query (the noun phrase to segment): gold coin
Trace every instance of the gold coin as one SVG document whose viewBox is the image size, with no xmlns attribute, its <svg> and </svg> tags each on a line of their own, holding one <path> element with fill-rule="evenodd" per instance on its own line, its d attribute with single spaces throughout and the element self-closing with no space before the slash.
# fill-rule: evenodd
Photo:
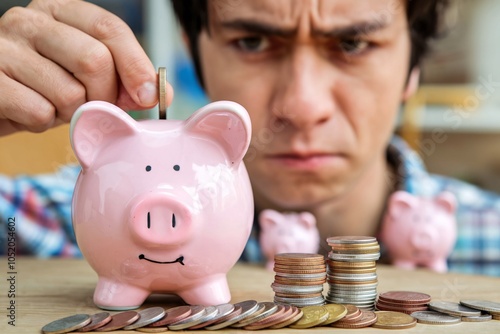
<svg viewBox="0 0 500 334">
<path fill-rule="evenodd" d="M 376 262 L 374 261 L 370 261 L 352 262 L 340 261 L 328 260 L 327 262 L 328 266 L 336 268 L 372 268 L 376 267 Z"/>
<path fill-rule="evenodd" d="M 320 263 L 324 262 L 324 256 L 319 254 L 299 253 L 281 253 L 275 255 L 274 259 L 276 263 L 281 263 L 281 264 L 301 262 L 301 263 L 306 262 L 310 262 L 314 263 L 316 262 Z"/>
<path fill-rule="evenodd" d="M 372 326 L 377 328 L 388 329 L 404 329 L 411 328 L 415 326 L 417 322 L 413 317 L 407 314 L 399 312 L 389 311 L 376 311 L 377 317 L 377 321 Z"/>
<path fill-rule="evenodd" d="M 380 247 L 378 246 L 373 246 L 375 247 L 345 248 L 332 248 L 332 253 L 341 254 L 367 254 L 376 253 L 380 252 Z"/>
<path fill-rule="evenodd" d="M 314 265 L 287 265 L 275 264 L 274 267 L 274 271 L 278 271 L 297 270 L 326 270 L 326 264 L 322 263 L 324 264 Z"/>
<path fill-rule="evenodd" d="M 337 273 L 360 274 L 373 273 L 377 272 L 376 271 L 376 268 L 367 268 L 355 269 L 337 268 L 331 268 L 328 273 L 331 275 Z"/>
<path fill-rule="evenodd" d="M 329 313 L 327 309 L 323 306 L 307 306 L 302 308 L 303 315 L 302 318 L 289 327 L 296 329 L 304 329 L 313 327 L 318 325 L 322 323 L 328 319 Z"/>
<path fill-rule="evenodd" d="M 166 68 L 164 67 L 159 67 L 158 70 L 158 78 L 159 100 L 159 119 L 167 119 L 167 113 L 166 115 L 167 107 L 167 98 L 166 93 L 167 81 Z"/>
<path fill-rule="evenodd" d="M 322 326 L 328 325 L 333 323 L 343 318 L 347 313 L 347 309 L 344 305 L 340 304 L 326 304 L 322 307 L 326 308 L 329 313 L 328 319 L 324 321 L 321 325 Z"/>
<path fill-rule="evenodd" d="M 495 320 L 500 320 L 500 315 L 492 315 L 492 319 Z"/>
<path fill-rule="evenodd" d="M 338 243 L 339 244 L 333 244 L 329 245 L 333 248 L 338 249 L 357 249 L 362 248 L 379 247 L 379 244 L 376 240 L 375 242 L 365 243 L 342 244 Z"/>
</svg>

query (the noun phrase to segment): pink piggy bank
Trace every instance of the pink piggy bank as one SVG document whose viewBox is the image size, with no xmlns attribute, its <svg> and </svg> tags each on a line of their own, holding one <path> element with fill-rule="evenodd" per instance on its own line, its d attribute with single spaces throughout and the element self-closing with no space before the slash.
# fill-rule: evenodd
<svg viewBox="0 0 500 334">
<path fill-rule="evenodd" d="M 262 251 L 267 260 L 266 266 L 268 270 L 273 270 L 274 264 L 274 255 L 282 253 L 318 253 L 320 237 L 316 225 L 316 221 L 315 216 L 308 212 L 296 213 L 281 213 L 274 210 L 267 209 L 262 211 L 259 216 L 259 223 L 261 227 L 260 242 Z"/>
<path fill-rule="evenodd" d="M 387 249 L 394 265 L 408 269 L 414 268 L 418 265 L 430 268 L 438 272 L 447 272 L 446 260 L 453 248 L 457 236 L 455 215 L 456 205 L 456 199 L 452 193 L 444 192 L 432 199 L 414 196 L 404 191 L 397 191 L 390 197 L 388 205 L 388 212 L 382 224 L 380 239 Z"/>
<path fill-rule="evenodd" d="M 196 112 L 185 121 L 165 120 L 136 121 L 119 108 L 106 102 L 90 102 L 83 105 L 76 111 L 71 122 L 71 140 L 73 149 L 82 167 L 74 192 L 72 212 L 75 234 L 83 255 L 98 275 L 98 281 L 94 294 L 94 302 L 100 308 L 114 310 L 133 309 L 139 307 L 152 292 L 177 294 L 188 304 L 214 305 L 228 302 L 231 298 L 226 279 L 226 275 L 240 257 L 251 231 L 254 210 L 253 197 L 248 175 L 242 159 L 250 143 L 251 127 L 249 116 L 243 107 L 233 102 L 222 101 L 209 104 Z"/>
</svg>

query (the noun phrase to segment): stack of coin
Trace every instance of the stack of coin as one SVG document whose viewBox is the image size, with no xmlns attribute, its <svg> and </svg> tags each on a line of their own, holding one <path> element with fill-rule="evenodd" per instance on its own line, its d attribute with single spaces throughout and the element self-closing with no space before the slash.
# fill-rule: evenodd
<svg viewBox="0 0 500 334">
<path fill-rule="evenodd" d="M 500 320 L 500 303 L 496 302 L 489 301 L 483 300 L 461 300 L 460 303 L 461 304 L 468 307 L 485 312 L 486 312 L 493 317 L 491 318 L 495 320 Z M 465 320 L 471 320 L 469 319 L 462 319 Z"/>
<path fill-rule="evenodd" d="M 327 274 L 327 281 L 329 285 L 329 290 L 326 300 L 331 303 L 352 304 L 363 310 L 373 310 L 375 301 L 377 296 L 377 287 L 378 283 L 376 271 L 376 261 L 380 256 L 380 247 L 375 237 L 353 236 L 346 236 L 342 237 L 331 237 L 326 240 L 332 249 L 329 253 L 327 263 L 328 267 Z"/>
<path fill-rule="evenodd" d="M 387 311 L 393 311 L 400 312 L 408 314 L 418 311 L 426 311 L 428 308 L 427 304 L 431 301 L 431 296 L 427 294 L 418 292 L 406 291 L 388 291 L 390 292 L 381 293 L 378 298 L 376 305 L 376 310 Z"/>
<path fill-rule="evenodd" d="M 271 287 L 275 293 L 274 302 L 283 304 L 287 304 L 299 307 L 324 305 L 323 286 L 326 280 L 326 267 L 324 257 L 318 254 L 296 253 L 284 253 L 275 255 L 275 261 L 274 270 L 276 274 L 275 279 Z"/>
</svg>

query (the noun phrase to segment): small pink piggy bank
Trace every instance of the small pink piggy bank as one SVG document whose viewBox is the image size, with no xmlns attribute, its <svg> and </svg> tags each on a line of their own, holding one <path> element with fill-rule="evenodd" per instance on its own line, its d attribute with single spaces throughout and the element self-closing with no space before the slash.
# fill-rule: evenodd
<svg viewBox="0 0 500 334">
<path fill-rule="evenodd" d="M 262 211 L 259 216 L 259 223 L 261 227 L 260 240 L 262 251 L 267 260 L 266 266 L 268 270 L 273 270 L 274 264 L 274 255 L 282 253 L 318 253 L 320 237 L 316 225 L 316 221 L 315 216 L 308 212 L 296 213 L 281 213 L 274 210 L 267 209 Z"/>
<path fill-rule="evenodd" d="M 418 265 L 430 268 L 438 272 L 447 272 L 446 259 L 453 249 L 457 236 L 455 215 L 456 205 L 456 199 L 452 193 L 444 192 L 432 199 L 415 196 L 404 191 L 398 191 L 391 195 L 388 205 L 388 212 L 382 225 L 380 239 L 387 249 L 394 265 L 408 269 L 414 268 Z"/>
<path fill-rule="evenodd" d="M 82 167 L 75 189 L 73 201 L 73 224 L 78 244 L 86 259 L 99 276 L 94 295 L 94 304 L 104 309 L 121 310 L 138 308 L 152 292 L 176 294 L 189 304 L 214 305 L 228 302 L 231 298 L 225 275 L 240 257 L 251 231 L 254 210 L 252 192 L 247 172 L 242 159 L 250 143 L 251 127 L 249 116 L 243 107 L 233 102 L 222 101 L 209 104 L 196 112 L 185 121 L 165 120 L 136 121 L 116 106 L 103 102 L 88 102 L 77 110 L 71 122 L 71 138 L 73 149 Z"/>
</svg>

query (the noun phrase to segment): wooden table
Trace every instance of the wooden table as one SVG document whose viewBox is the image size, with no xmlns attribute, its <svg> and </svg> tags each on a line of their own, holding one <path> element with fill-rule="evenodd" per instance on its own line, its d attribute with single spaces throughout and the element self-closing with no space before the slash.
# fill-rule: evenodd
<svg viewBox="0 0 500 334">
<path fill-rule="evenodd" d="M 6 298 L 10 286 L 5 284 L 10 275 L 8 273 L 7 258 L 2 258 L 4 276 L 2 280 L 1 303 L 2 314 L 0 325 L 0 334 L 40 333 L 43 326 L 53 320 L 79 313 L 95 313 L 100 311 L 92 303 L 93 290 L 98 277 L 84 260 L 76 259 L 57 259 L 45 260 L 29 258 L 17 258 L 15 280 L 15 327 L 8 325 L 9 319 L 6 315 L 11 298 Z M 430 294 L 434 300 L 458 301 L 462 299 L 483 299 L 500 302 L 500 278 L 451 274 L 437 274 L 423 270 L 408 272 L 385 266 L 378 266 L 379 284 L 379 292 L 391 290 L 411 290 Z M 270 286 L 275 275 L 258 266 L 238 264 L 229 272 L 228 277 L 233 303 L 249 299 L 260 301 L 273 301 L 273 292 Z M 445 326 L 417 324 L 417 326 L 406 331 L 413 333 L 500 333 L 500 321 L 493 320 L 481 323 L 464 323 Z M 152 295 L 142 307 L 160 306 L 169 307 L 178 300 L 169 296 Z M 356 332 L 352 330 L 323 327 L 312 329 L 327 332 Z M 364 328 L 361 333 L 380 333 L 383 329 Z M 297 332 L 298 330 L 285 329 L 264 331 L 260 332 Z M 242 330 L 229 329 L 230 333 L 247 332 Z M 325 284 L 325 294 L 328 288 Z"/>
</svg>

